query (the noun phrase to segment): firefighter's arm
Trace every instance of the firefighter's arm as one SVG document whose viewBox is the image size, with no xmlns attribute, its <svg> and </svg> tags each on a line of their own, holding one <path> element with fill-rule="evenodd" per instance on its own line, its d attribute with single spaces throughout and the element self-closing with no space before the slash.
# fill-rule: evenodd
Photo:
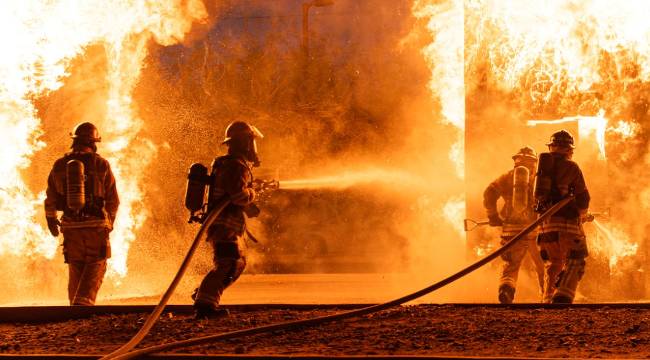
<svg viewBox="0 0 650 360">
<path fill-rule="evenodd" d="M 249 170 L 243 165 L 235 162 L 224 164 L 223 170 L 224 184 L 224 189 L 228 196 L 232 204 L 244 207 L 251 205 L 256 200 L 256 194 L 253 188 L 249 186 L 252 180 Z"/>
<path fill-rule="evenodd" d="M 52 236 L 57 237 L 59 234 L 59 227 L 60 223 L 57 217 L 57 204 L 61 204 L 63 195 L 57 192 L 56 181 L 53 168 L 48 177 L 48 185 L 46 191 L 46 197 L 44 201 L 44 205 L 47 224 L 48 228 L 52 235 Z"/>
<path fill-rule="evenodd" d="M 498 213 L 497 206 L 497 201 L 501 196 L 501 192 L 499 184 L 499 178 L 491 183 L 485 190 L 483 194 L 483 204 L 490 222 L 490 226 L 498 226 L 502 225 L 502 221 Z"/>
<path fill-rule="evenodd" d="M 581 216 L 587 216 L 590 200 L 590 195 L 585 182 L 584 177 L 580 169 L 577 167 L 577 174 L 576 179 L 573 185 L 573 190 L 575 197 L 575 202 Z"/>
<path fill-rule="evenodd" d="M 110 164 L 106 162 L 107 169 L 104 181 L 105 193 L 105 208 L 110 218 L 112 224 L 116 217 L 120 202 L 119 197 L 116 186 L 116 181 L 111 169 Z"/>
</svg>

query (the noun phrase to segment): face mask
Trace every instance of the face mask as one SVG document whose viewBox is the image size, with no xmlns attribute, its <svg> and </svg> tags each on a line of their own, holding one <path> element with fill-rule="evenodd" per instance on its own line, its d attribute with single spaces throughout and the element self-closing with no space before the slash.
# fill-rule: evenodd
<svg viewBox="0 0 650 360">
<path fill-rule="evenodd" d="M 249 147 L 249 152 L 248 156 L 250 161 L 252 162 L 254 167 L 259 167 L 261 163 L 259 159 L 258 154 L 257 144 L 255 138 L 253 138 Z"/>
</svg>

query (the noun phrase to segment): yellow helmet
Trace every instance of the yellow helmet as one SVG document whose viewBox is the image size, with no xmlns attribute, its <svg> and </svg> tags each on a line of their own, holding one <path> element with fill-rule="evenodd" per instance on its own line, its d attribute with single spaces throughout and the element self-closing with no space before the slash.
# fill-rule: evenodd
<svg viewBox="0 0 650 360">
<path fill-rule="evenodd" d="M 263 134 L 254 126 L 247 123 L 243 121 L 235 121 L 228 125 L 225 131 L 225 137 L 222 143 L 226 144 L 234 139 L 254 138 L 264 138 Z"/>
</svg>

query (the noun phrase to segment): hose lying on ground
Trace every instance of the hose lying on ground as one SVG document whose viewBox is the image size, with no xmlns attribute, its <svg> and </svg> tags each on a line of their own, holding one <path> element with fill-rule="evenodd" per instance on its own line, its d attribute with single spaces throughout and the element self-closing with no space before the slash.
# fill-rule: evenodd
<svg viewBox="0 0 650 360">
<path fill-rule="evenodd" d="M 478 269 L 498 257 L 513 246 L 527 235 L 546 219 L 554 214 L 571 201 L 574 197 L 567 197 L 550 208 L 535 221 L 529 225 L 516 235 L 508 242 L 484 258 L 456 273 L 434 284 L 413 293 L 388 302 L 336 314 L 301 320 L 285 322 L 201 337 L 178 341 L 135 350 L 112 358 L 114 359 L 125 360 L 148 354 L 220 340 L 224 340 L 281 330 L 288 330 L 300 327 L 317 325 L 329 322 L 361 316 L 380 311 L 403 304 L 428 294 L 461 278 Z"/>
<path fill-rule="evenodd" d="M 101 359 L 112 359 L 119 355 L 124 354 L 136 347 L 149 332 L 158 319 L 183 276 L 204 234 L 224 208 L 228 205 L 229 201 L 225 200 L 221 202 L 211 211 L 203 222 L 182 263 L 174 278 L 168 288 L 162 296 L 158 304 L 146 320 L 140 330 L 125 344 L 116 350 L 102 357 Z"/>
</svg>

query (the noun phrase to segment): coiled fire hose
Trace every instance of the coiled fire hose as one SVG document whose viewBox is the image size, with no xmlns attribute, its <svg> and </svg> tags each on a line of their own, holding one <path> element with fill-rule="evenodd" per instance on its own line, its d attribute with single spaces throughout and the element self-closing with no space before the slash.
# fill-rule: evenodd
<svg viewBox="0 0 650 360">
<path fill-rule="evenodd" d="M 123 360 L 136 358 L 136 357 L 168 350 L 221 340 L 231 339 L 282 330 L 291 330 L 301 327 L 318 325 L 330 322 L 357 317 L 380 311 L 403 304 L 423 296 L 454 282 L 487 264 L 507 251 L 519 241 L 524 238 L 545 220 L 567 205 L 574 197 L 570 196 L 562 200 L 550 208 L 537 219 L 526 227 L 505 244 L 482 259 L 454 274 L 438 282 L 420 290 L 392 301 L 363 308 L 315 318 L 285 322 L 201 337 L 152 346 L 125 353 L 126 349 L 131 349 L 147 334 L 141 330 L 138 334 L 143 333 L 137 342 L 133 341 L 136 337 L 117 351 L 101 359 L 109 358 Z M 156 316 L 160 314 L 159 310 Z M 147 333 L 151 327 L 149 326 Z M 119 354 L 115 355 L 119 350 Z"/>
<path fill-rule="evenodd" d="M 202 224 L 183 261 L 179 269 L 171 283 L 161 298 L 158 304 L 146 320 L 140 330 L 125 344 L 116 350 L 102 357 L 101 359 L 113 359 L 120 355 L 127 353 L 138 345 L 149 332 L 156 322 L 186 271 L 195 252 L 204 234 L 217 217 L 230 202 L 227 200 L 223 200 L 215 206 L 213 210 L 209 212 L 205 220 Z"/>
</svg>

